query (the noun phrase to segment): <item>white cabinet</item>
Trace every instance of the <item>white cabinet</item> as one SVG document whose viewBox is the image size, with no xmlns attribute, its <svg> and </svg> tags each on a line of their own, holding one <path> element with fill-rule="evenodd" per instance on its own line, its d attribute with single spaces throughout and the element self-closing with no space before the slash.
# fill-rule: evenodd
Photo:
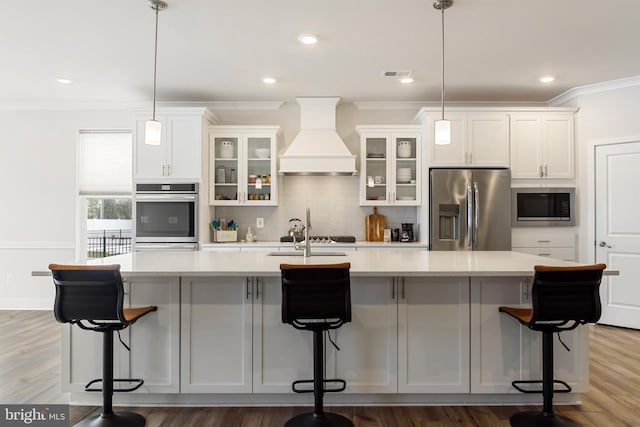
<svg viewBox="0 0 640 427">
<path fill-rule="evenodd" d="M 406 277 L 397 279 L 398 311 L 398 393 L 469 393 L 469 278 L 444 277 L 439 278 Z"/>
<path fill-rule="evenodd" d="M 512 250 L 518 252 L 526 253 L 539 256 L 570 261 L 575 261 L 575 244 L 576 236 L 575 227 L 549 227 L 539 228 L 512 228 Z"/>
<path fill-rule="evenodd" d="M 133 160 L 134 164 L 134 180 L 138 182 L 150 181 L 161 182 L 200 182 L 202 175 L 202 145 L 207 139 L 207 130 L 209 125 L 216 122 L 216 118 L 207 109 L 199 108 L 177 108 L 156 111 L 156 119 L 162 123 L 161 145 L 145 145 L 145 122 L 151 119 L 151 112 L 135 116 L 135 143 Z"/>
<path fill-rule="evenodd" d="M 430 154 L 429 165 L 433 167 L 509 167 L 509 118 L 506 113 L 498 112 L 489 112 L 485 113 L 477 112 L 450 112 L 445 114 L 445 118 L 451 121 L 451 143 L 447 145 L 438 145 L 434 144 L 435 126 L 435 121 L 439 120 L 441 116 L 434 114 L 427 116 Z"/>
<path fill-rule="evenodd" d="M 330 332 L 340 350 L 338 352 L 329 341 L 325 339 L 325 351 L 327 355 L 327 377 L 344 379 L 347 383 L 345 393 L 397 393 L 397 309 L 395 289 L 395 279 L 387 277 L 379 277 L 363 278 L 357 277 L 351 279 L 352 321 Z"/>
<path fill-rule="evenodd" d="M 403 206 L 417 206 L 421 205 L 422 162 L 421 161 L 422 131 L 420 126 L 412 125 L 385 126 L 365 125 L 356 127 L 356 131 L 360 136 L 361 154 L 361 170 L 359 183 L 360 189 L 360 206 L 396 205 Z"/>
<path fill-rule="evenodd" d="M 313 378 L 313 348 L 312 331 L 299 330 L 288 324 L 282 323 L 281 306 L 281 277 L 256 278 L 253 309 L 253 393 L 292 393 L 291 383 L 296 380 Z"/>
<path fill-rule="evenodd" d="M 180 301 L 179 281 L 177 277 L 141 277 L 125 282 L 126 307 L 136 307 L 154 305 L 158 306 L 158 310 L 148 314 L 121 332 L 122 339 L 130 347 L 131 351 L 126 350 L 118 340 L 117 334 L 114 334 L 114 378 L 140 378 L 144 380 L 144 384 L 136 393 L 178 393 L 180 385 L 179 381 Z M 101 333 L 83 330 L 76 326 L 65 325 L 62 342 L 62 386 L 65 391 L 82 391 L 86 383 L 93 379 L 102 377 L 102 361 L 103 337 Z"/>
<path fill-rule="evenodd" d="M 250 393 L 252 389 L 252 309 L 253 279 L 242 277 L 206 277 L 190 278 L 184 277 L 181 284 L 181 393 Z"/>
<path fill-rule="evenodd" d="M 574 113 L 515 113 L 511 115 L 511 167 L 513 179 L 538 179 L 542 178 L 571 179 L 575 177 L 574 165 L 575 161 L 574 143 Z"/>
<path fill-rule="evenodd" d="M 498 311 L 499 306 L 515 306 L 530 307 L 530 293 L 531 279 L 501 278 L 471 278 L 471 348 L 478 350 L 471 357 L 471 393 L 519 393 L 510 383 L 515 380 L 538 380 L 542 378 L 541 361 L 541 333 L 527 328 L 511 317 Z M 581 326 L 574 330 L 562 333 L 562 339 L 573 351 L 567 352 L 554 336 L 554 377 L 568 382 L 576 393 L 585 391 L 588 384 L 588 334 L 587 327 Z"/>
<path fill-rule="evenodd" d="M 276 206 L 278 202 L 278 176 L 276 172 L 277 144 L 277 135 L 279 131 L 279 126 L 210 126 L 209 131 L 209 204 L 213 206 Z"/>
</svg>

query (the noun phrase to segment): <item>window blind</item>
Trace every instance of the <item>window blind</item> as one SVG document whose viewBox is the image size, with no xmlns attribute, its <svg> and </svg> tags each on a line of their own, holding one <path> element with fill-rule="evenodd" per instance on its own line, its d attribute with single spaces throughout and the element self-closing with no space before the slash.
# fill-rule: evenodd
<svg viewBox="0 0 640 427">
<path fill-rule="evenodd" d="M 84 195 L 112 195 L 117 194 L 128 195 L 132 194 L 132 132 L 103 132 L 81 131 L 79 138 L 78 169 L 79 173 L 79 194 Z"/>
</svg>

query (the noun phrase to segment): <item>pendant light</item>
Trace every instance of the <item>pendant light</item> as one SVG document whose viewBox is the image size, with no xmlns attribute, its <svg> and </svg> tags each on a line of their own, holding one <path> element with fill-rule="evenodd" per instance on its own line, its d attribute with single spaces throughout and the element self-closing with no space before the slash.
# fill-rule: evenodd
<svg viewBox="0 0 640 427">
<path fill-rule="evenodd" d="M 148 4 L 155 12 L 155 37 L 154 60 L 153 89 L 153 112 L 152 119 L 145 122 L 145 144 L 150 145 L 160 145 L 161 141 L 161 123 L 156 120 L 156 85 L 157 57 L 158 35 L 158 12 L 167 8 L 167 3 L 161 0 L 148 0 Z"/>
<path fill-rule="evenodd" d="M 444 111 L 444 105 L 445 103 L 444 98 L 445 84 L 444 61 L 444 10 L 452 6 L 454 0 L 433 0 L 433 7 L 441 11 L 442 22 L 441 26 L 442 32 L 442 65 L 441 88 L 441 96 L 442 114 L 440 120 L 435 121 L 435 145 L 447 145 L 451 143 L 451 123 L 449 120 L 445 120 Z"/>
</svg>

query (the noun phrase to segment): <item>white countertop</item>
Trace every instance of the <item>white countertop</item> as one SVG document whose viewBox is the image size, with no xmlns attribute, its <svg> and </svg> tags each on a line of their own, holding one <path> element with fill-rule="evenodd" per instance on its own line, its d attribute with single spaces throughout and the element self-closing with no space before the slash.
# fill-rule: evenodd
<svg viewBox="0 0 640 427">
<path fill-rule="evenodd" d="M 350 243 L 312 243 L 312 248 L 334 248 L 338 251 L 340 247 L 347 248 L 359 247 L 370 248 L 387 248 L 391 249 L 398 248 L 405 248 L 428 249 L 428 243 L 424 242 L 399 242 L 365 241 L 360 240 Z M 292 242 L 268 241 L 264 241 L 250 242 L 240 241 L 238 242 L 210 243 L 201 244 L 201 249 L 205 250 L 228 247 L 269 248 L 277 247 L 280 248 L 293 248 Z"/>
<path fill-rule="evenodd" d="M 92 260 L 88 264 L 121 264 L 121 270 L 125 276 L 255 276 L 280 276 L 279 264 L 283 263 L 296 264 L 324 264 L 350 262 L 352 276 L 533 276 L 533 266 L 538 264 L 551 265 L 577 265 L 572 262 L 557 260 L 509 251 L 477 251 L 473 252 L 372 250 L 370 251 L 347 251 L 345 256 L 315 256 L 305 259 L 300 256 L 267 256 L 267 251 L 236 252 L 196 251 L 147 251 Z"/>
</svg>

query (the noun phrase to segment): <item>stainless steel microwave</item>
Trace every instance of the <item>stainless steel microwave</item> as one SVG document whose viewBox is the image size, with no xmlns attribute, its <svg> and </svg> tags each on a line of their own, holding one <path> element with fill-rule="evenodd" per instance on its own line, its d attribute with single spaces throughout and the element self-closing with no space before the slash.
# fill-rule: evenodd
<svg viewBox="0 0 640 427">
<path fill-rule="evenodd" d="M 552 188 L 512 188 L 512 227 L 539 227 L 562 226 L 575 226 L 575 188 L 567 187 L 556 187 Z"/>
</svg>

